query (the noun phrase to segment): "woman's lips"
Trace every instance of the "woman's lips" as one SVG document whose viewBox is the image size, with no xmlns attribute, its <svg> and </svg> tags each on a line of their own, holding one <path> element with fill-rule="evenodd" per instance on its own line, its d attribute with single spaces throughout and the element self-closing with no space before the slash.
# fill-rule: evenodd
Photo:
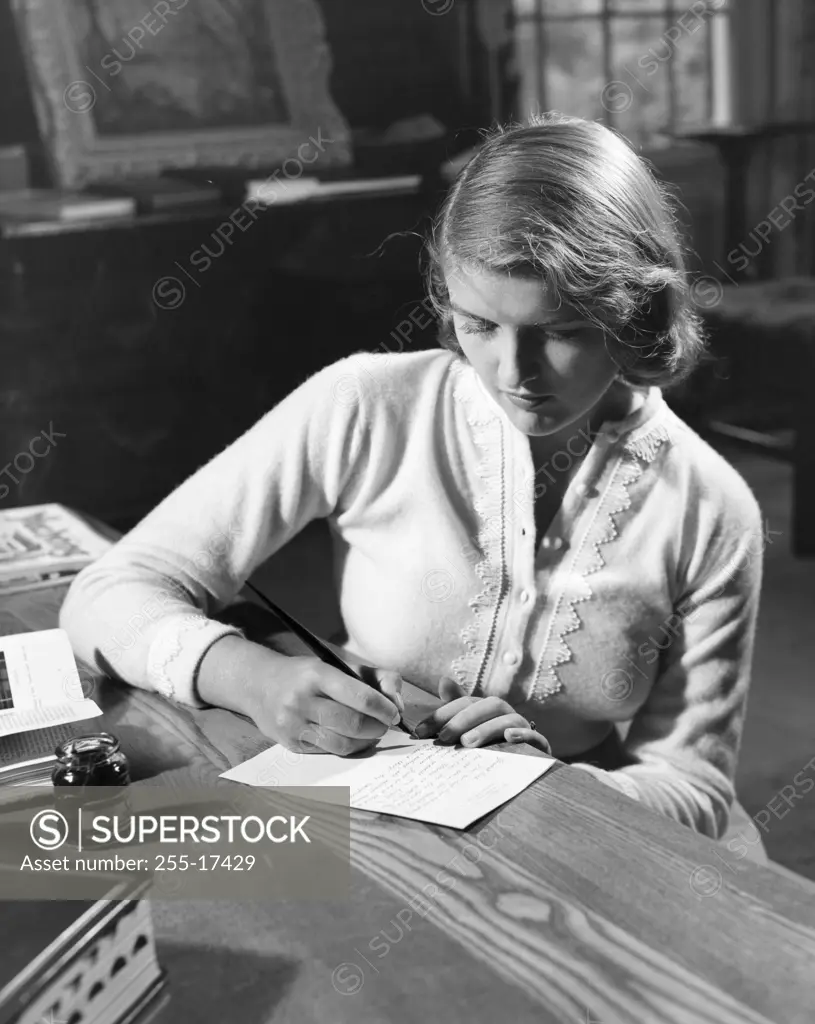
<svg viewBox="0 0 815 1024">
<path fill-rule="evenodd" d="M 550 401 L 554 397 L 550 395 L 540 395 L 524 394 L 505 391 L 501 393 L 511 402 L 518 407 L 527 410 L 535 409 Z"/>
</svg>

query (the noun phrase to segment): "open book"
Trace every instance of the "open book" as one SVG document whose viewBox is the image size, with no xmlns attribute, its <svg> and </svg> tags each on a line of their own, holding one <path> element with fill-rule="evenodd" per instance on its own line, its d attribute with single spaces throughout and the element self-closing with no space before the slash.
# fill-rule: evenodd
<svg viewBox="0 0 815 1024">
<path fill-rule="evenodd" d="M 77 725 L 102 714 L 96 703 L 85 695 L 67 634 L 63 630 L 55 629 L 0 636 L 0 785 L 30 785 L 48 781 L 55 761 L 55 749 L 59 744 L 83 731 L 92 731 L 92 727 L 83 728 Z"/>
<path fill-rule="evenodd" d="M 57 504 L 44 504 L 0 511 L 0 594 L 52 585 L 62 578 L 69 578 L 99 557 L 112 546 L 111 542 L 102 537 L 66 508 Z"/>
</svg>

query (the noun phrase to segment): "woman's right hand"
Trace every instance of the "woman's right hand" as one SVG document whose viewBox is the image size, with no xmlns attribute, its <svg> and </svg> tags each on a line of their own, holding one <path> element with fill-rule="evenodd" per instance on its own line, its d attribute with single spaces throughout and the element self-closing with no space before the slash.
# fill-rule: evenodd
<svg viewBox="0 0 815 1024">
<path fill-rule="evenodd" d="M 343 756 L 355 753 L 374 745 L 401 717 L 398 707 L 384 692 L 399 694 L 400 681 L 381 679 L 385 675 L 399 678 L 397 673 L 379 673 L 382 693 L 311 656 L 286 658 L 285 677 L 277 687 L 261 687 L 253 719 L 261 731 L 289 749 L 304 752 L 324 751 Z"/>
<path fill-rule="evenodd" d="M 397 672 L 366 668 L 376 679 L 382 692 L 327 665 L 314 656 L 286 656 L 238 637 L 228 636 L 214 644 L 206 654 L 199 672 L 199 692 L 204 701 L 239 711 L 250 717 L 264 734 L 289 749 L 306 753 L 322 751 L 344 756 L 369 748 L 401 718 L 401 678 Z"/>
</svg>

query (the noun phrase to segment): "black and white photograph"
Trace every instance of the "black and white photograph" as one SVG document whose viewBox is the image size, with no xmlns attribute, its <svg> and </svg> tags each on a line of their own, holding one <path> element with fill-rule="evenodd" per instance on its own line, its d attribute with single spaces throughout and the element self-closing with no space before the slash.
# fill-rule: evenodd
<svg viewBox="0 0 815 1024">
<path fill-rule="evenodd" d="M 803 0 L 0 0 L 0 909 L 0 1024 L 475 1024 L 815 1024 L 815 400 L 815 62 L 815 2 Z"/>
</svg>

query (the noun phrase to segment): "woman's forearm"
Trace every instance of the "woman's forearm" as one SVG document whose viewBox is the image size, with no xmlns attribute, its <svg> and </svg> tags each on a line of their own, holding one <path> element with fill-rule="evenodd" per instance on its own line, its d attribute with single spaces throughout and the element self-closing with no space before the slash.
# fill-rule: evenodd
<svg viewBox="0 0 815 1024">
<path fill-rule="evenodd" d="M 291 658 L 308 656 L 312 653 L 295 634 L 282 630 L 266 638 L 266 644 L 261 645 L 234 634 L 223 637 L 209 648 L 199 666 L 197 678 L 197 694 L 203 702 L 252 717 L 262 702 L 261 696 L 268 699 L 269 691 L 279 688 L 291 670 Z M 350 656 L 342 649 L 324 641 L 337 655 L 348 661 Z"/>
<path fill-rule="evenodd" d="M 267 648 L 235 635 L 228 635 L 215 642 L 207 651 L 199 667 L 197 677 L 197 690 L 199 698 L 209 704 L 252 717 L 260 702 L 260 688 L 273 689 L 279 687 L 290 659 L 288 655 Z"/>
</svg>

